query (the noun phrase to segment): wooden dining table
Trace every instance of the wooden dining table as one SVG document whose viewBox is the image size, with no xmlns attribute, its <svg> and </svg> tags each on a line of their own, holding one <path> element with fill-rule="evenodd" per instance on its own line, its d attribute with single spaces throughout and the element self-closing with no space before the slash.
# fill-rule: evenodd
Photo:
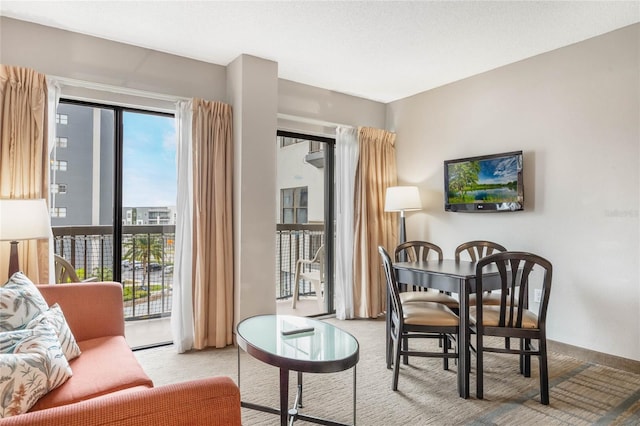
<svg viewBox="0 0 640 426">
<path fill-rule="evenodd" d="M 460 397 L 469 399 L 470 349 L 469 304 L 469 295 L 476 292 L 475 278 L 476 274 L 476 262 L 461 260 L 444 259 L 412 262 L 397 262 L 393 264 L 398 283 L 435 289 L 452 293 L 457 293 L 459 297 L 459 327 L 458 348 L 459 352 L 458 367 L 458 389 Z M 483 291 L 500 289 L 500 282 L 497 268 L 486 268 L 483 272 Z M 390 316 L 387 314 L 387 345 L 389 345 Z M 390 296 L 387 290 L 387 306 L 390 306 Z"/>
</svg>

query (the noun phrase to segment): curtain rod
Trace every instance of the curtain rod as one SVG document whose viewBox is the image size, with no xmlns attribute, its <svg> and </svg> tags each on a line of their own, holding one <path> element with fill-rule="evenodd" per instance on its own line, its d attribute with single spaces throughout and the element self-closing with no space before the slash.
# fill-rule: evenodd
<svg viewBox="0 0 640 426">
<path fill-rule="evenodd" d="M 124 95 L 128 95 L 142 97 L 164 101 L 175 102 L 182 100 L 190 100 L 190 98 L 156 93 L 135 89 L 117 86 L 74 79 L 52 75 L 48 75 L 46 76 L 64 85 L 89 89 L 109 92 Z"/>
</svg>

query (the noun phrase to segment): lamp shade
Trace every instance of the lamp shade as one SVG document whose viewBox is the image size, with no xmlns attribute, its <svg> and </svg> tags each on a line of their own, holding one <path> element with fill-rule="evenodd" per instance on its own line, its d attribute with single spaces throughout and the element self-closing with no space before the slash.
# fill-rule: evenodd
<svg viewBox="0 0 640 426">
<path fill-rule="evenodd" d="M 50 218 L 46 203 L 44 199 L 0 199 L 0 241 L 14 241 L 34 239 L 47 239 L 51 234 Z"/>
<path fill-rule="evenodd" d="M 418 188 L 415 186 L 396 186 L 394 187 L 388 187 L 386 191 L 385 204 L 385 211 L 390 212 L 401 211 L 399 212 L 421 210 L 422 206 Z"/>
</svg>

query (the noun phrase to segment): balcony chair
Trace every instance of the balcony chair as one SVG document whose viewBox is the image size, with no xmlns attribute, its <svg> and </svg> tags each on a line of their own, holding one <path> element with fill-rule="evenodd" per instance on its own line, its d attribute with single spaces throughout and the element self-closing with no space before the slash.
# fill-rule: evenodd
<svg viewBox="0 0 640 426">
<path fill-rule="evenodd" d="M 64 258 L 54 253 L 55 277 L 55 284 L 66 283 L 91 282 L 98 280 L 96 277 L 90 277 L 83 280 L 80 280 L 76 272 L 74 267 Z"/>
<path fill-rule="evenodd" d="M 441 339 L 445 335 L 456 341 L 459 328 L 459 318 L 453 311 L 443 304 L 432 302 L 415 302 L 403 303 L 400 297 L 399 287 L 391 259 L 385 249 L 380 246 L 378 250 L 381 256 L 392 306 L 387 308 L 387 313 L 390 317 L 390 333 L 393 344 L 388 346 L 387 357 L 387 368 L 392 368 L 389 360 L 393 358 L 393 373 L 392 390 L 397 391 L 398 387 L 400 356 L 438 357 L 443 358 L 444 370 L 448 369 L 448 358 L 458 358 L 457 344 L 453 352 L 449 352 L 449 344 L 442 345 L 442 352 L 428 351 L 413 351 L 408 349 L 408 339 L 415 338 L 424 338 Z"/>
<path fill-rule="evenodd" d="M 483 304 L 481 299 L 477 299 L 475 306 L 470 306 L 469 316 L 472 330 L 477 336 L 475 352 L 477 357 L 477 399 L 483 399 L 483 361 L 485 352 L 518 354 L 520 358 L 520 373 L 527 377 L 531 375 L 530 360 L 531 356 L 538 356 L 539 362 L 541 404 L 549 405 L 549 392 L 546 335 L 546 316 L 552 280 L 552 265 L 548 260 L 530 253 L 509 251 L 488 256 L 478 261 L 476 268 L 476 283 L 478 291 L 482 292 L 483 282 L 483 268 L 490 266 L 499 271 L 501 285 L 500 304 L 493 306 Z M 516 338 L 520 340 L 519 348 L 487 346 L 485 336 L 493 336 L 507 339 Z M 527 295 L 530 288 L 540 288 L 542 293 L 537 313 L 527 309 Z M 537 348 L 532 345 L 532 340 L 537 340 Z M 523 303 L 515 304 L 516 299 Z"/>
<path fill-rule="evenodd" d="M 304 280 L 310 281 L 317 296 L 318 305 L 323 312 L 324 310 L 324 297 L 323 288 L 325 280 L 325 252 L 324 245 L 321 245 L 316 252 L 312 259 L 298 259 L 296 263 L 294 279 L 294 286 L 293 293 L 292 308 L 296 309 L 296 303 L 299 297 L 299 283 L 301 279 Z M 304 265 L 317 265 L 317 270 L 316 268 L 306 271 L 302 270 Z"/>
</svg>

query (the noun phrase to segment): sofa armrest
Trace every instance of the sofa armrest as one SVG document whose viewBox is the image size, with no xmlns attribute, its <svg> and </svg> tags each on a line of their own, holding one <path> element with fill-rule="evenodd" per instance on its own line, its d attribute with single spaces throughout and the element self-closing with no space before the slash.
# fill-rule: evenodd
<svg viewBox="0 0 640 426">
<path fill-rule="evenodd" d="M 235 383 L 229 377 L 213 377 L 147 389 L 110 395 L 55 408 L 18 415 L 0 421 L 3 426 L 15 426 L 19 425 L 40 426 L 81 426 L 104 425 L 133 426 L 143 425 L 164 426 L 176 425 L 241 426 L 240 392 Z"/>
<path fill-rule="evenodd" d="M 114 282 L 93 282 L 89 283 L 77 283 L 38 285 L 40 291 L 47 302 L 51 307 L 55 302 L 59 304 L 63 312 L 73 334 L 77 341 L 82 341 L 99 337 L 124 335 L 124 315 L 122 289 L 121 284 Z"/>
</svg>

